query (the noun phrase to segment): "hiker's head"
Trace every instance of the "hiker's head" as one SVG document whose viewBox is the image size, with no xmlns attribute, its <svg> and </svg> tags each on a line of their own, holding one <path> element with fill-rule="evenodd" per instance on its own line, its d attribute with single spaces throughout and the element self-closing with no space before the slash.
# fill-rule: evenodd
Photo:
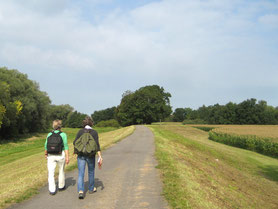
<svg viewBox="0 0 278 209">
<path fill-rule="evenodd" d="M 90 116 L 86 116 L 84 120 L 83 121 L 83 127 L 87 126 L 85 125 L 93 126 L 94 123 L 93 122 L 92 118 Z"/>
<path fill-rule="evenodd" d="M 53 124 L 52 126 L 54 130 L 60 130 L 62 127 L 62 120 L 55 120 L 54 119 Z"/>
</svg>

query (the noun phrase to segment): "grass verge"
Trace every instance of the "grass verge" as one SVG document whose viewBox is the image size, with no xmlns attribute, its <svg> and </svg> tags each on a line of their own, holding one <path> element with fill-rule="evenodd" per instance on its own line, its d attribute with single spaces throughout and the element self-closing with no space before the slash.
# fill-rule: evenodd
<svg viewBox="0 0 278 209">
<path fill-rule="evenodd" d="M 39 188 L 43 186 L 47 183 L 47 171 L 46 160 L 44 157 L 44 144 L 47 133 L 34 138 L 30 138 L 13 143 L 5 143 L 0 145 L 0 186 L 0 209 L 4 208 L 14 203 L 20 202 L 32 196 L 37 193 Z M 135 128 L 134 126 L 127 127 L 115 130 L 115 128 L 96 128 L 99 134 L 100 145 L 103 150 L 129 135 L 132 134 Z M 72 143 L 79 129 L 65 128 L 62 130 L 67 134 L 70 153 L 70 163 L 66 167 L 67 172 L 77 167 L 76 162 L 76 157 L 73 156 L 73 147 Z"/>
<path fill-rule="evenodd" d="M 249 151 L 232 147 L 212 141 L 208 140 L 208 133 L 191 127 L 183 126 L 149 126 L 154 133 L 156 146 L 156 156 L 158 160 L 158 167 L 161 171 L 162 179 L 164 186 L 163 193 L 172 208 L 178 209 L 195 208 L 278 208 L 278 200 L 277 196 L 278 188 L 278 160 Z"/>
</svg>

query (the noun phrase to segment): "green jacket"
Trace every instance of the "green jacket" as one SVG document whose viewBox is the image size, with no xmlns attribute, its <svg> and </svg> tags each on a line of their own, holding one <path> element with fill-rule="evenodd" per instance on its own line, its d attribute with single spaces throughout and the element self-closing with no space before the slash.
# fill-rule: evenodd
<svg viewBox="0 0 278 209">
<path fill-rule="evenodd" d="M 69 150 L 68 144 L 67 141 L 67 137 L 66 133 L 63 132 L 59 135 L 62 137 L 63 143 L 64 145 L 63 150 Z M 51 134 L 52 136 L 52 132 L 51 132 L 47 135 L 45 143 L 45 150 L 47 150 L 47 139 Z M 53 132 L 57 133 L 60 131 L 56 130 Z"/>
</svg>

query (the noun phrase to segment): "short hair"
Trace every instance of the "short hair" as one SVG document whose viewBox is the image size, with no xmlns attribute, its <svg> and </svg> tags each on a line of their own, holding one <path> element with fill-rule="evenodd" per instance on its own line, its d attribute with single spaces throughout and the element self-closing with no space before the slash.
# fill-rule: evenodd
<svg viewBox="0 0 278 209">
<path fill-rule="evenodd" d="M 86 116 L 84 120 L 83 121 L 83 127 L 87 126 L 85 125 L 93 126 L 94 123 L 92 118 L 90 116 Z"/>
<path fill-rule="evenodd" d="M 62 127 L 62 120 L 59 120 L 57 119 L 53 121 L 53 125 L 52 126 L 54 130 L 61 129 Z"/>
</svg>

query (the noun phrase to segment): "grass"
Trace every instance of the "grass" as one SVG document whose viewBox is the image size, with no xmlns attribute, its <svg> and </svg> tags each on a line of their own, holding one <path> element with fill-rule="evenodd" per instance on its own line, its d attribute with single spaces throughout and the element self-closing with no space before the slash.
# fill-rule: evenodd
<svg viewBox="0 0 278 209">
<path fill-rule="evenodd" d="M 46 133 L 33 137 L 22 140 L 17 140 L 17 143 L 9 142 L 0 144 L 0 186 L 0 208 L 4 208 L 13 203 L 20 202 L 32 196 L 37 193 L 39 188 L 47 183 L 47 171 L 46 160 L 44 157 L 44 144 L 47 133 Z M 117 129 L 113 128 L 96 128 L 99 134 L 99 138 L 102 151 L 103 150 L 134 132 L 134 126 Z M 67 134 L 70 154 L 70 163 L 66 167 L 67 172 L 77 167 L 76 161 L 76 157 L 73 156 L 73 147 L 72 143 L 79 129 L 65 128 L 62 130 Z"/>
<path fill-rule="evenodd" d="M 278 160 L 253 152 L 217 143 L 208 139 L 208 133 L 189 126 L 166 126 L 149 126 L 154 133 L 156 146 L 156 156 L 158 160 L 158 167 L 161 171 L 162 179 L 164 184 L 163 193 L 172 208 L 178 209 L 191 208 L 278 208 Z"/>
</svg>

